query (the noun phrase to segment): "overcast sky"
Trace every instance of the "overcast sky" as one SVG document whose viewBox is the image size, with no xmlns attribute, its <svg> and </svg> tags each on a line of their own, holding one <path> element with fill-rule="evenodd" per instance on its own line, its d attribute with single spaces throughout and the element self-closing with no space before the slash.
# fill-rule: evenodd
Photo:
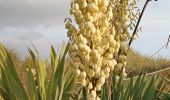
<svg viewBox="0 0 170 100">
<path fill-rule="evenodd" d="M 0 0 L 0 40 L 6 45 L 11 48 L 15 49 L 23 55 L 25 55 L 27 50 L 27 48 L 31 46 L 30 43 L 32 42 L 38 49 L 43 57 L 47 57 L 47 56 L 49 52 L 50 46 L 52 43 L 56 48 L 60 45 L 62 41 L 67 39 L 66 36 L 66 31 L 64 28 L 64 18 L 69 17 L 69 6 L 70 0 Z M 158 49 L 166 42 L 168 35 L 170 35 L 170 19 L 169 21 L 170 15 L 170 0 L 158 0 L 158 2 L 151 2 L 149 7 L 147 8 L 146 12 L 142 21 L 143 31 L 139 36 L 139 40 L 138 38 L 133 45 L 133 48 L 142 53 L 143 54 L 152 55 L 153 52 Z M 164 50 L 159 54 L 163 56 L 170 58 L 170 49 L 166 50 Z"/>
</svg>

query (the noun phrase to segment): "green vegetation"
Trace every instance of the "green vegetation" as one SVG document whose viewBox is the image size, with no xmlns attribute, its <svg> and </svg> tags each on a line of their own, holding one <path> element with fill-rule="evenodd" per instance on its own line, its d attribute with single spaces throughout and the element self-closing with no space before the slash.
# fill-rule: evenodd
<svg viewBox="0 0 170 100">
<path fill-rule="evenodd" d="M 51 73 L 48 79 L 47 74 L 47 69 L 48 63 L 47 61 L 43 61 L 39 56 L 37 52 L 34 53 L 30 48 L 29 50 L 33 64 L 33 66 L 24 66 L 25 74 L 26 75 L 24 80 L 28 81 L 27 82 L 26 84 L 23 84 L 17 72 L 17 65 L 15 61 L 9 52 L 4 48 L 2 44 L 0 44 L 0 92 L 2 97 L 6 100 L 55 100 L 67 100 L 69 96 L 68 97 L 69 93 L 73 88 L 75 84 L 74 81 L 75 81 L 74 77 L 75 77 L 71 70 L 70 72 L 70 68 L 65 66 L 65 59 L 68 48 L 66 45 L 66 49 L 62 49 L 61 51 L 65 51 L 59 54 L 59 57 L 56 53 L 53 47 L 51 47 L 51 58 L 50 63 Z M 33 74 L 32 67 L 33 69 L 34 67 L 36 72 L 34 76 Z"/>
<path fill-rule="evenodd" d="M 126 71 L 128 75 L 128 77 L 136 76 L 140 74 L 143 70 L 146 70 L 148 73 L 153 72 L 166 68 L 170 67 L 170 60 L 165 58 L 149 58 L 149 56 L 140 54 L 139 52 L 134 50 L 130 49 L 128 55 L 127 62 Z M 20 56 L 18 52 L 17 52 L 13 49 L 8 48 L 7 50 L 16 64 L 17 64 L 17 69 L 16 67 L 18 74 L 19 72 L 19 75 L 22 79 L 24 82 L 24 69 L 27 65 L 31 67 L 34 67 L 34 62 L 33 62 L 31 57 L 30 56 L 26 57 L 25 58 L 24 60 L 19 57 Z M 47 69 L 48 73 L 50 73 L 50 69 L 48 67 Z M 48 65 L 50 68 L 49 64 Z"/>
<path fill-rule="evenodd" d="M 29 60 L 29 63 L 31 60 L 31 64 L 26 63 L 24 67 L 23 68 L 25 71 L 25 75 L 26 73 L 25 80 L 28 82 L 25 84 L 23 84 L 22 81 L 17 73 L 17 65 L 14 58 L 11 54 L 11 53 L 6 50 L 1 43 L 0 48 L 0 92 L 2 97 L 6 100 L 50 100 L 64 100 L 77 100 L 81 98 L 85 100 L 88 100 L 87 90 L 78 85 L 78 83 L 75 83 L 76 78 L 74 74 L 70 68 L 65 65 L 66 56 L 67 52 L 68 46 L 66 46 L 66 50 L 62 49 L 60 50 L 60 54 L 57 55 L 53 47 L 51 49 L 50 62 L 50 66 L 47 60 L 42 60 L 39 56 L 37 52 L 33 52 L 30 48 L 29 50 L 31 57 Z M 108 100 L 108 96 L 111 100 L 136 100 L 140 99 L 145 100 L 154 100 L 160 98 L 165 100 L 169 97 L 169 93 L 162 91 L 165 87 L 166 82 L 165 80 L 158 77 L 146 78 L 146 76 L 141 74 L 135 79 L 136 78 L 132 78 L 129 80 L 124 80 L 123 78 L 117 79 L 117 78 L 113 72 L 113 74 L 112 80 L 110 87 L 112 88 L 108 88 L 108 83 L 104 83 L 106 84 L 102 87 L 102 92 L 101 96 L 102 100 Z M 48 78 L 47 76 L 47 70 L 49 66 L 50 68 L 50 74 Z M 32 68 L 35 68 L 37 74 L 33 75 L 33 73 Z M 76 85 L 79 88 L 75 88 Z M 108 89 L 110 89 L 110 92 L 108 92 Z"/>
</svg>

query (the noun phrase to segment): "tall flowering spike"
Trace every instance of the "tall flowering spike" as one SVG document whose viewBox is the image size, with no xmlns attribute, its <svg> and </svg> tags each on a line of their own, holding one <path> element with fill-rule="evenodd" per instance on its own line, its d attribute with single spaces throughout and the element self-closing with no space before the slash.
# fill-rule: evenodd
<svg viewBox="0 0 170 100">
<path fill-rule="evenodd" d="M 72 0 L 71 5 L 70 14 L 73 15 L 78 26 L 77 28 L 74 26 L 70 20 L 67 21 L 66 26 L 68 30 L 67 34 L 69 38 L 70 47 L 69 52 L 70 58 L 73 66 L 72 66 L 76 71 L 78 79 L 81 85 L 87 87 L 90 100 L 100 100 L 98 92 L 99 93 L 101 90 L 101 88 L 112 71 L 115 69 L 116 73 L 116 74 L 120 75 L 121 71 L 126 64 L 126 58 L 125 54 L 127 53 L 127 44 L 126 44 L 129 37 L 129 34 L 127 30 L 127 16 L 126 7 L 128 4 L 128 0 L 113 0 L 111 3 L 110 0 Z M 124 70 L 122 75 L 126 75 Z"/>
</svg>

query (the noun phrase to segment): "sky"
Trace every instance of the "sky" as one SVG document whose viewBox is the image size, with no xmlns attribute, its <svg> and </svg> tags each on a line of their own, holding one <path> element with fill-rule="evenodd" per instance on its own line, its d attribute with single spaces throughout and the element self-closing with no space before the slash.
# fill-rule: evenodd
<svg viewBox="0 0 170 100">
<path fill-rule="evenodd" d="M 27 55 L 27 48 L 31 47 L 31 42 L 35 45 L 39 52 L 42 57 L 49 57 L 50 46 L 53 45 L 57 49 L 65 39 L 67 41 L 65 25 L 64 24 L 64 20 L 66 17 L 70 17 L 69 14 L 70 0 L 0 0 L 0 41 L 8 47 L 14 49 L 18 52 L 23 56 Z M 134 49 L 145 55 L 151 55 L 162 46 L 166 42 L 168 37 L 170 34 L 170 8 L 169 3 L 170 5 L 170 0 L 159 0 L 156 2 L 152 1 L 147 8 L 141 23 L 143 30 L 139 35 L 139 38 L 135 40 L 132 46 Z M 168 49 L 164 49 L 158 54 L 166 58 L 170 58 L 170 45 Z"/>
</svg>

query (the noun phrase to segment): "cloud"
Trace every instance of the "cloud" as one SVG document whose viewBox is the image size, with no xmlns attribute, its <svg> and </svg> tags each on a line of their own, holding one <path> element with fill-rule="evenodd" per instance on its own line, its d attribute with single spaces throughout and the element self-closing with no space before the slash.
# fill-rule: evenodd
<svg viewBox="0 0 170 100">
<path fill-rule="evenodd" d="M 43 34 L 42 34 L 38 32 L 33 31 L 29 31 L 22 34 L 22 35 L 17 38 L 19 39 L 27 41 L 30 40 L 35 40 L 41 38 L 43 38 Z"/>
<path fill-rule="evenodd" d="M 69 2 L 66 0 L 1 0 L 0 3 L 0 27 L 7 27 L 5 26 L 15 27 L 19 26 L 20 27 L 34 27 L 38 25 L 49 25 L 58 24 L 62 24 L 65 17 L 67 17 L 69 13 L 68 14 L 69 6 Z"/>
<path fill-rule="evenodd" d="M 37 39 L 42 38 L 44 37 L 42 33 L 36 31 L 36 30 L 33 29 L 29 30 L 31 29 L 19 28 L 14 28 L 5 27 L 4 29 L 3 27 L 0 31 L 0 36 L 1 38 L 0 39 L 7 39 L 8 41 L 8 38 L 12 38 L 18 40 L 22 40 L 26 41 L 29 40 L 33 40 Z"/>
<path fill-rule="evenodd" d="M 0 40 L 2 40 L 7 46 L 16 48 L 18 52 L 26 52 L 26 48 L 30 45 L 30 41 L 36 44 L 36 46 L 42 55 L 47 55 L 51 44 L 57 45 L 63 41 L 63 39 L 66 39 L 66 31 L 64 28 L 64 19 L 65 17 L 69 17 L 69 4 L 71 0 L 0 0 Z M 166 0 L 160 0 L 157 2 L 150 2 L 150 3 L 145 12 L 144 17 L 142 20 L 143 32 L 139 34 L 139 39 L 135 41 L 133 45 L 136 49 L 142 53 L 147 54 L 152 54 L 152 52 L 161 46 L 164 42 L 164 41 L 169 34 L 169 27 L 170 21 L 169 19 L 170 15 L 169 6 L 170 0 L 164 1 Z M 166 54 L 164 50 L 163 52 L 165 54 Z"/>
<path fill-rule="evenodd" d="M 13 33 L 7 33 L 6 35 L 2 34 L 0 34 L 0 42 L 2 42 L 6 47 L 14 49 L 18 52 L 19 56 L 21 56 L 21 58 L 27 57 L 25 56 L 29 54 L 28 53 L 27 48 L 28 48 L 32 47 L 32 43 L 33 43 L 39 52 L 42 57 L 45 58 L 49 56 L 50 48 L 51 44 L 54 44 L 54 47 L 58 47 L 60 46 L 56 44 L 60 44 L 57 40 L 53 40 L 49 38 L 44 36 L 43 34 L 32 30 L 33 31 L 27 31 L 25 30 L 20 33 L 19 32 L 15 33 L 16 31 L 12 30 L 14 31 L 10 31 Z"/>
<path fill-rule="evenodd" d="M 64 26 L 64 18 L 69 16 L 69 1 L 65 0 L 0 0 L 0 41 L 2 41 L 6 46 L 10 48 L 14 48 L 20 53 L 24 55 L 26 54 L 28 46 L 29 47 L 31 47 L 31 41 L 36 46 L 42 56 L 47 56 L 50 48 L 51 43 L 55 45 L 53 46 L 60 44 L 60 43 L 64 37 Z M 63 27 L 57 27 L 59 26 L 63 26 Z"/>
<path fill-rule="evenodd" d="M 36 47 L 42 57 L 45 58 L 49 56 L 50 49 L 51 43 L 54 47 L 58 48 L 63 41 L 66 40 L 66 35 L 64 30 L 64 26 L 60 25 L 61 26 L 42 27 L 37 28 L 23 28 L 15 27 L 13 28 L 7 27 L 0 29 L 0 42 L 1 42 L 6 46 L 9 48 L 15 49 L 21 56 L 22 58 L 29 54 L 28 53 L 27 48 L 32 47 L 31 43 L 33 43 Z"/>
</svg>

